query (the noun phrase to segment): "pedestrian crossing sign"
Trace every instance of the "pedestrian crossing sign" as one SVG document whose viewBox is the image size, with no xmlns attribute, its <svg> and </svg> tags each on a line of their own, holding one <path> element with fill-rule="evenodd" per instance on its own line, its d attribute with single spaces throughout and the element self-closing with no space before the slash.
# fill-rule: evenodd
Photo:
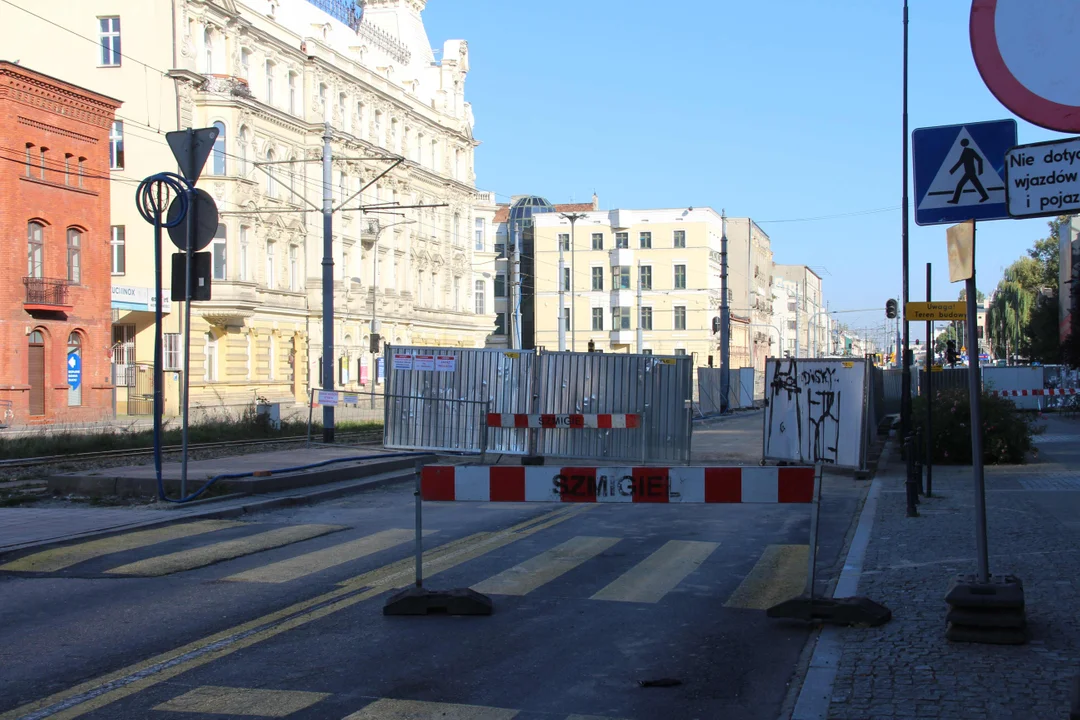
<svg viewBox="0 0 1080 720">
<path fill-rule="evenodd" d="M 916 223 L 920 225 L 955 223 L 971 220 L 992 220 L 1008 218 L 1004 179 L 1005 153 L 1017 144 L 1016 122 L 1012 120 L 994 121 L 916 129 L 912 137 Z"/>
</svg>

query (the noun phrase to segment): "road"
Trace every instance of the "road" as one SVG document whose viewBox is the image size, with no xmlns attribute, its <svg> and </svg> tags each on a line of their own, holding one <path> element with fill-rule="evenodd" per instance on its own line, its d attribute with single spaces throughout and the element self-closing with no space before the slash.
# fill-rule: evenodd
<svg viewBox="0 0 1080 720">
<path fill-rule="evenodd" d="M 156 719 L 269 717 L 383 720 L 412 718 L 554 720 L 683 718 L 776 720 L 810 631 L 805 626 L 766 619 L 764 608 L 799 593 L 805 580 L 808 505 L 551 505 L 536 503 L 425 503 L 425 565 L 429 588 L 473 587 L 490 594 L 497 608 L 491 617 L 385 617 L 381 608 L 391 592 L 412 582 L 413 494 L 406 483 L 322 504 L 250 515 L 239 521 L 209 521 L 172 526 L 0 559 L 0 718 Z M 866 485 L 839 474 L 825 476 L 818 578 L 822 588 L 835 573 L 843 544 Z M 694 445 L 703 452 L 760 455 L 760 413 L 752 413 L 701 430 Z M 642 687 L 639 681 L 677 679 L 675 687 Z"/>
</svg>

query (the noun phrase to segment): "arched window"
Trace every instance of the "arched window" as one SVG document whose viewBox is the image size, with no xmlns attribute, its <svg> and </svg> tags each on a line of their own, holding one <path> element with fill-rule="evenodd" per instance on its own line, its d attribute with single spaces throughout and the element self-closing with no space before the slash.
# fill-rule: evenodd
<svg viewBox="0 0 1080 720">
<path fill-rule="evenodd" d="M 227 280 L 227 227 L 223 224 L 219 224 L 215 233 L 212 243 L 212 272 L 214 280 Z"/>
<path fill-rule="evenodd" d="M 475 313 L 478 315 L 485 315 L 486 287 L 484 280 L 477 280 L 475 283 Z"/>
<path fill-rule="evenodd" d="M 204 55 L 204 72 L 210 74 L 214 74 L 214 61 L 213 44 L 214 40 L 213 31 L 209 28 L 205 28 L 203 33 Z"/>
<path fill-rule="evenodd" d="M 82 402 L 82 380 L 83 376 L 82 365 L 82 345 L 80 335 L 76 332 L 71 332 L 68 339 L 67 363 L 66 368 L 68 387 L 68 406 L 80 406 Z"/>
<path fill-rule="evenodd" d="M 37 222 L 30 222 L 28 225 L 28 277 L 33 278 L 43 278 L 43 234 L 44 226 Z"/>
<path fill-rule="evenodd" d="M 67 231 L 67 280 L 73 284 L 80 284 L 81 280 L 81 241 L 82 235 L 81 231 L 75 228 L 69 228 Z"/>
<path fill-rule="evenodd" d="M 269 105 L 274 105 L 274 75 L 275 65 L 272 61 L 267 60 L 264 65 L 265 71 L 266 93 L 265 102 Z"/>
<path fill-rule="evenodd" d="M 461 218 L 460 213 L 455 212 L 453 216 L 453 220 L 452 233 L 453 231 L 452 243 L 456 245 L 462 244 L 461 230 L 460 226 L 461 222 Z"/>
<path fill-rule="evenodd" d="M 28 360 L 29 412 L 30 416 L 40 416 L 45 414 L 45 343 L 43 333 L 39 330 L 34 330 L 28 337 Z"/>
<path fill-rule="evenodd" d="M 212 124 L 219 131 L 215 140 L 212 153 L 212 174 L 216 176 L 224 176 L 226 173 L 226 132 L 224 123 L 217 121 Z"/>
<path fill-rule="evenodd" d="M 217 380 L 218 350 L 218 345 L 216 337 L 212 333 L 206 332 L 204 338 L 205 343 L 204 354 L 204 380 L 208 382 L 212 382 Z"/>
<path fill-rule="evenodd" d="M 268 165 L 266 169 L 267 173 L 266 186 L 266 195 L 270 198 L 276 198 L 277 194 L 277 183 L 275 175 L 276 171 L 274 165 Z M 268 150 L 266 154 L 266 162 L 271 163 L 277 158 L 273 150 Z"/>
</svg>

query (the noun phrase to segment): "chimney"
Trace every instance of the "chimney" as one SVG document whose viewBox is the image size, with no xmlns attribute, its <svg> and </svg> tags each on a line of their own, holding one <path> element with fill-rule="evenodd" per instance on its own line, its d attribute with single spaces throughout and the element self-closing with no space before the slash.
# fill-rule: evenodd
<svg viewBox="0 0 1080 720">
<path fill-rule="evenodd" d="M 598 196 L 594 190 L 592 197 L 592 208 L 594 211 L 599 210 L 599 200 Z"/>
</svg>

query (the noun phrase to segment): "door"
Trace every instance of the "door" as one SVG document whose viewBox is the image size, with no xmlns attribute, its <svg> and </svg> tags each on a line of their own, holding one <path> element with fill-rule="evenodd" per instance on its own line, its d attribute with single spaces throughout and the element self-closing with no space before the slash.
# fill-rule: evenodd
<svg viewBox="0 0 1080 720">
<path fill-rule="evenodd" d="M 29 397 L 29 415 L 34 416 L 41 416 L 45 414 L 45 350 L 43 334 L 39 331 L 34 331 L 29 335 L 28 362 L 28 382 L 30 386 Z"/>
</svg>

